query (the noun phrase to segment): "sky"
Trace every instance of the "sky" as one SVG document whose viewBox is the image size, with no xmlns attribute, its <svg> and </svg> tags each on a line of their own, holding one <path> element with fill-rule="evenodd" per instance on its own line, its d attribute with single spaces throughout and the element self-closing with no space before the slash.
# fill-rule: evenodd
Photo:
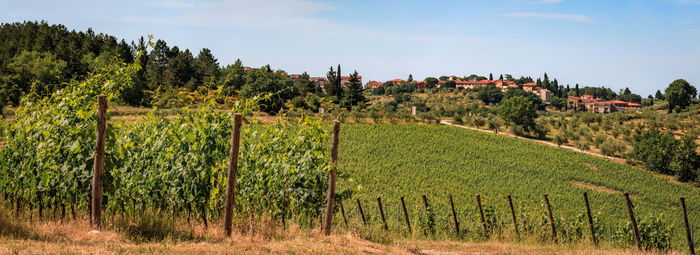
<svg viewBox="0 0 700 255">
<path fill-rule="evenodd" d="M 550 78 L 557 78 L 560 84 L 609 87 L 616 91 L 626 87 L 645 97 L 665 88 L 675 79 L 685 79 L 700 88 L 700 0 L 528 0 L 458 1 L 326 0 L 220 0 L 199 1 L 181 0 L 131 1 L 69 0 L 0 0 L 0 22 L 4 23 L 28 20 L 43 20 L 51 24 L 63 24 L 72 30 L 84 31 L 88 28 L 131 41 L 150 34 L 167 42 L 170 47 L 188 48 L 196 54 L 201 48 L 210 48 L 223 67 L 240 58 L 245 66 L 257 67 L 267 64 L 290 73 L 308 72 L 312 76 L 324 76 L 330 66 L 340 64 L 344 73 L 356 70 L 363 76 L 363 82 L 407 78 L 410 73 L 416 79 L 446 75 L 467 76 L 473 73 L 485 76 L 492 72 L 495 79 L 501 74 L 540 77 L 546 72 Z"/>
</svg>

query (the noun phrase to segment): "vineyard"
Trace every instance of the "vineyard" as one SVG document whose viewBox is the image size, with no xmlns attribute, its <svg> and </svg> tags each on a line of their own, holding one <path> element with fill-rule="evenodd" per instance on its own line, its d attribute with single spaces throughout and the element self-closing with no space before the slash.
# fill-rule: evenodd
<svg viewBox="0 0 700 255">
<path fill-rule="evenodd" d="M 93 170 L 97 168 L 95 141 L 101 139 L 95 127 L 99 123 L 97 97 L 104 94 L 111 103 L 132 83 L 130 75 L 141 67 L 116 62 L 112 65 L 43 99 L 25 97 L 13 120 L 1 124 L 3 145 L 0 150 L 0 188 L 4 208 L 13 208 L 17 218 L 48 217 L 49 211 L 63 219 L 92 214 L 91 197 L 95 182 L 104 188 L 100 207 L 106 212 L 96 220 L 118 228 L 119 220 L 153 214 L 173 220 L 186 219 L 189 224 L 201 224 L 205 229 L 213 222 L 222 223 L 226 206 L 232 143 L 234 113 L 242 113 L 243 119 L 235 185 L 234 217 L 237 222 L 260 221 L 285 224 L 285 220 L 308 228 L 317 226 L 330 197 L 338 200 L 328 217 L 334 217 L 335 229 L 358 231 L 369 240 L 381 239 L 385 235 L 396 235 L 407 238 L 470 240 L 531 238 L 539 241 L 586 242 L 588 233 L 581 194 L 588 191 L 598 240 L 614 246 L 631 247 L 634 241 L 622 193 L 630 193 L 645 249 L 681 249 L 685 242 L 678 197 L 687 199 L 691 226 L 700 226 L 700 193 L 693 185 L 676 183 L 664 177 L 604 159 L 515 139 L 445 126 L 413 124 L 401 125 L 344 125 L 341 130 L 337 197 L 332 197 L 328 182 L 335 174 L 331 162 L 330 127 L 323 118 L 300 116 L 275 124 L 260 125 L 252 116 L 264 98 L 236 102 L 224 111 L 213 94 L 198 110 L 182 109 L 167 118 L 154 109 L 145 120 L 134 122 L 114 122 L 107 111 L 103 180 L 94 182 Z M 515 225 L 510 220 L 508 195 L 513 198 Z M 549 226 L 554 226 L 560 230 L 550 235 Z M 521 236 L 511 234 L 517 225 Z M 551 201 L 552 217 L 547 214 Z"/>
<path fill-rule="evenodd" d="M 219 221 L 223 214 L 226 191 L 233 112 L 250 115 L 260 100 L 238 101 L 231 110 L 220 110 L 216 102 L 210 99 L 208 104 L 195 111 L 185 108 L 172 118 L 158 117 L 157 110 L 150 114 L 147 120 L 134 123 L 111 123 L 107 113 L 102 205 L 106 216 L 98 220 L 104 221 L 117 215 L 124 217 L 142 215 L 148 212 L 199 221 L 206 228 L 209 221 Z M 112 102 L 131 82 L 129 74 L 139 69 L 138 65 L 127 65 L 116 61 L 112 65 L 80 82 L 76 82 L 44 99 L 25 98 L 13 122 L 3 122 L 2 137 L 5 142 L 0 152 L 0 190 L 5 201 L 15 209 L 15 215 L 29 218 L 46 216 L 49 211 L 60 211 L 61 219 L 68 217 L 76 218 L 90 211 L 96 133 L 97 95 L 104 94 Z M 262 125 L 244 117 L 245 124 L 241 136 L 236 200 L 234 210 L 238 219 L 264 215 L 269 218 L 293 219 L 301 224 L 315 222 L 325 203 L 329 152 L 325 146 L 330 130 L 319 120 L 303 118 L 291 125 Z"/>
<path fill-rule="evenodd" d="M 700 191 L 691 184 L 680 184 L 663 177 L 629 166 L 571 151 L 540 145 L 526 141 L 451 127 L 427 125 L 349 125 L 341 133 L 341 167 L 351 177 L 349 181 L 339 183 L 341 190 L 353 190 L 353 201 L 345 201 L 346 214 L 357 217 L 356 198 L 363 203 L 364 210 L 376 225 L 380 225 L 376 197 L 381 196 L 391 229 L 405 231 L 399 198 L 404 197 L 413 224 L 436 228 L 443 233 L 454 233 L 454 225 L 448 195 L 453 197 L 456 214 L 461 230 L 460 238 L 480 240 L 483 236 L 475 196 L 480 195 L 488 223 L 493 232 L 512 233 L 513 226 L 506 196 L 511 194 L 521 231 L 529 232 L 538 239 L 544 239 L 550 234 L 543 194 L 549 195 L 560 240 L 576 241 L 589 238 L 582 192 L 588 192 L 599 238 L 603 242 L 621 246 L 633 246 L 634 242 L 629 225 L 629 220 L 622 192 L 630 192 L 641 230 L 651 231 L 647 237 L 678 249 L 686 246 L 679 196 L 687 197 L 690 226 L 700 226 L 700 218 L 697 214 L 700 209 Z M 421 195 L 426 195 L 435 219 L 427 219 Z"/>
</svg>

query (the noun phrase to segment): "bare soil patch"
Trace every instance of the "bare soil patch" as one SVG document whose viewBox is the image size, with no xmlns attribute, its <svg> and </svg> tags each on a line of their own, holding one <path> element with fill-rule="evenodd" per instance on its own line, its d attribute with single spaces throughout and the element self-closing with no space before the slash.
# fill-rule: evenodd
<svg viewBox="0 0 700 255">
<path fill-rule="evenodd" d="M 623 194 L 623 192 L 608 187 L 602 186 L 597 185 L 585 182 L 573 180 L 568 181 L 574 185 L 592 190 L 605 193 L 612 194 Z M 637 199 L 641 198 L 640 196 L 632 194 L 630 194 L 630 197 Z"/>
</svg>

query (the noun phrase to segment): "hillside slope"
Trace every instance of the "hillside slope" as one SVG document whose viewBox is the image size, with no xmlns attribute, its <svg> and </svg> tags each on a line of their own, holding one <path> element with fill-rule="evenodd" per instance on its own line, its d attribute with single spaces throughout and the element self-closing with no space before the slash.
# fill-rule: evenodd
<svg viewBox="0 0 700 255">
<path fill-rule="evenodd" d="M 560 227 L 581 221 L 585 209 L 581 192 L 588 191 L 592 209 L 602 229 L 599 235 L 605 239 L 626 224 L 628 217 L 622 192 L 630 192 L 637 217 L 641 221 L 653 215 L 661 219 L 664 228 L 672 232 L 671 246 L 678 248 L 686 245 L 682 227 L 679 196 L 687 197 L 690 225 L 700 226 L 700 190 L 689 184 L 680 184 L 654 174 L 629 166 L 581 153 L 507 137 L 447 126 L 417 125 L 346 125 L 341 128 L 340 160 L 342 169 L 349 178 L 339 181 L 340 190 L 354 190 L 353 201 L 345 201 L 347 214 L 357 217 L 355 198 L 362 200 L 370 217 L 377 218 L 376 196 L 381 196 L 389 219 L 390 228 L 397 229 L 399 198 L 404 195 L 412 220 L 417 220 L 416 215 L 423 210 L 421 195 L 425 194 L 438 215 L 438 224 L 449 230 L 452 223 L 448 195 L 452 195 L 461 227 L 467 231 L 479 229 L 475 195 L 479 193 L 488 212 L 507 228 L 512 228 L 506 197 L 511 194 L 520 220 L 524 217 L 531 222 L 543 222 L 545 217 L 543 194 L 549 194 L 555 219 Z"/>
</svg>

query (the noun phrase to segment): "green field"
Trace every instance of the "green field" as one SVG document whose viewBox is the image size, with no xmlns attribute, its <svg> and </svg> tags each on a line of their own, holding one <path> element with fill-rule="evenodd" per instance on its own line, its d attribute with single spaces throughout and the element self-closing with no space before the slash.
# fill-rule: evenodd
<svg viewBox="0 0 700 255">
<path fill-rule="evenodd" d="M 477 221 L 478 215 L 475 199 L 475 194 L 481 194 L 484 205 L 493 209 L 505 228 L 512 228 L 505 195 L 511 194 L 519 217 L 529 217 L 530 221 L 540 220 L 546 215 L 542 194 L 549 194 L 553 212 L 559 224 L 572 224 L 585 210 L 582 193 L 587 190 L 593 211 L 605 231 L 599 234 L 608 239 L 610 225 L 613 232 L 628 221 L 628 216 L 621 192 L 630 192 L 638 220 L 652 215 L 660 217 L 664 228 L 673 231 L 671 245 L 676 248 L 683 247 L 685 242 L 681 218 L 679 196 L 686 196 L 691 225 L 700 227 L 700 190 L 690 184 L 680 184 L 637 168 L 584 154 L 507 137 L 446 126 L 420 125 L 345 125 L 341 129 L 340 161 L 344 172 L 349 176 L 338 184 L 341 190 L 354 190 L 353 202 L 344 201 L 351 217 L 357 217 L 355 198 L 360 198 L 372 217 L 376 217 L 376 197 L 380 195 L 387 208 L 390 228 L 396 228 L 399 197 L 404 196 L 412 219 L 423 209 L 421 195 L 425 194 L 434 207 L 440 223 L 448 226 L 452 224 L 448 196 L 452 194 L 462 228 L 478 229 Z M 583 183 L 591 188 L 580 187 L 572 182 Z M 588 230 L 584 229 L 584 236 L 588 237 Z"/>
</svg>

